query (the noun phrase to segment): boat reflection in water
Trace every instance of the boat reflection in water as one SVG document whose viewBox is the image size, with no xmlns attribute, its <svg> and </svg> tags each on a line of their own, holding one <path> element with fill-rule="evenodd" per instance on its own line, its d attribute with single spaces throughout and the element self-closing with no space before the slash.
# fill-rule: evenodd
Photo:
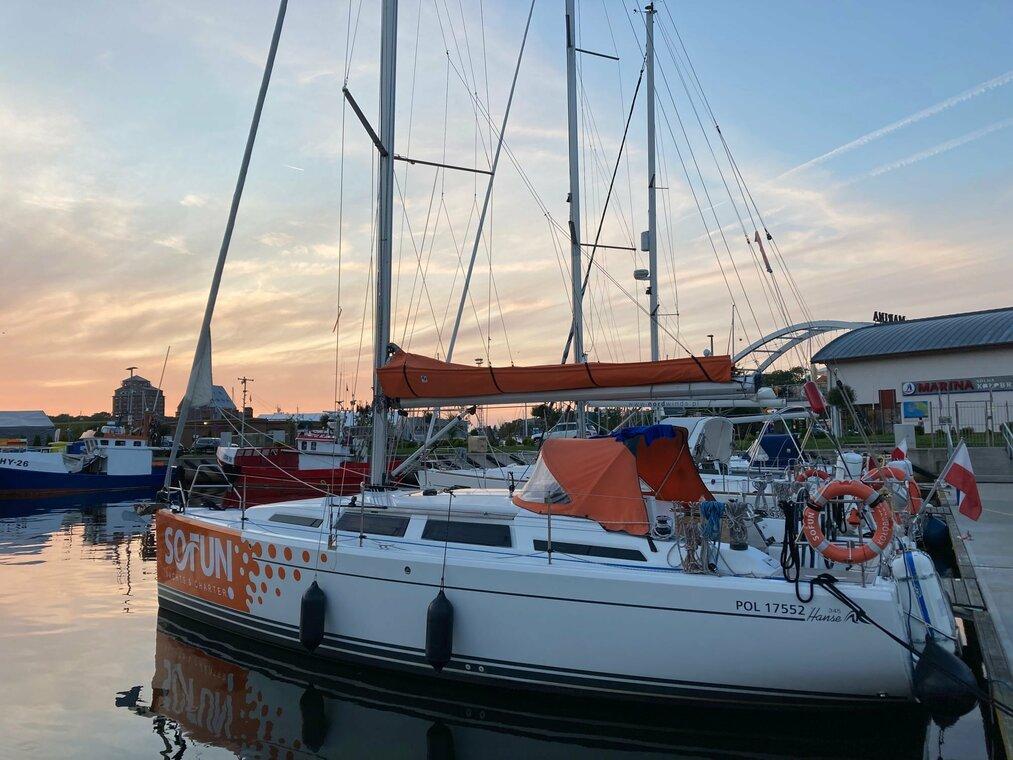
<svg viewBox="0 0 1013 760">
<path fill-rule="evenodd" d="M 513 758 L 630 757 L 657 755 L 728 757 L 898 757 L 921 756 L 927 722 L 916 712 L 896 709 L 874 712 L 844 709 L 801 712 L 741 710 L 713 707 L 672 707 L 519 694 L 332 664 L 235 637 L 164 611 L 159 615 L 150 708 L 140 704 L 138 690 L 122 693 L 116 703 L 152 720 L 172 757 L 181 757 L 195 744 L 223 748 L 243 757 L 284 758 L 309 757 L 509 757 Z"/>
</svg>

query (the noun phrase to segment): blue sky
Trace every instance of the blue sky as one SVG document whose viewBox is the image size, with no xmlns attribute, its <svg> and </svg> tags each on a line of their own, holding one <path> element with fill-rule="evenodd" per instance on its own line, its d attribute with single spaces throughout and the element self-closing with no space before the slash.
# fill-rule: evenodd
<svg viewBox="0 0 1013 760">
<path fill-rule="evenodd" d="M 166 346 L 173 345 L 165 386 L 172 406 L 182 390 L 277 7 L 273 2 L 15 2 L 7 3 L 0 38 L 0 241 L 5 292 L 0 357 L 20 370 L 0 379 L 6 406 L 76 411 L 102 408 L 127 364 L 157 380 Z M 725 136 L 813 314 L 820 319 L 868 319 L 876 308 L 916 316 L 1010 305 L 1013 182 L 1013 6 L 1007 3 L 882 3 L 659 3 L 659 23 L 670 39 L 677 26 Z M 257 407 L 328 407 L 333 397 L 339 241 L 339 160 L 348 4 L 299 0 L 291 4 L 214 327 L 217 381 L 252 374 Z M 468 94 L 446 57 L 477 89 L 499 124 L 528 3 L 485 0 L 433 0 L 400 5 L 398 151 L 425 158 L 455 163 L 488 166 Z M 729 295 L 675 157 L 675 146 L 691 155 L 677 128 L 659 124 L 662 160 L 662 312 L 672 314 L 678 285 L 680 318 L 666 317 L 665 353 L 702 350 L 709 332 L 727 347 L 732 297 L 740 314 L 739 339 L 777 326 L 737 222 L 662 40 L 658 58 L 675 98 L 669 101 L 659 74 L 659 109 L 682 116 L 721 224 L 707 223 L 725 267 L 737 260 L 744 284 Z M 557 360 L 570 318 L 558 239 L 511 163 L 505 159 L 496 182 L 490 234 L 484 242 L 456 357 L 523 363 Z M 395 336 L 425 354 L 444 350 L 460 288 L 458 256 L 471 250 L 477 178 L 401 166 L 398 175 L 405 211 L 395 218 L 398 283 Z M 585 237 L 592 236 L 640 64 L 643 19 L 628 2 L 578 2 L 581 46 L 620 55 L 620 63 L 583 58 Z M 566 221 L 565 93 L 562 1 L 538 0 L 506 141 L 553 219 Z M 342 395 L 368 396 L 367 358 L 358 358 L 369 267 L 371 208 L 370 147 L 349 112 L 346 125 L 341 243 L 342 315 L 338 337 Z M 623 292 L 636 292 L 631 270 L 643 260 L 617 251 L 602 258 L 609 275 L 595 269 L 587 308 L 592 359 L 638 359 L 646 352 L 644 314 Z M 645 140 L 641 96 L 603 241 L 626 245 L 646 224 Z M 349 68 L 349 87 L 375 121 L 378 8 L 363 2 Z M 416 275 L 419 259 L 429 262 L 423 290 Z M 789 298 L 788 317 L 801 319 L 803 310 Z M 733 255 L 726 257 L 717 227 L 724 229 Z"/>
</svg>

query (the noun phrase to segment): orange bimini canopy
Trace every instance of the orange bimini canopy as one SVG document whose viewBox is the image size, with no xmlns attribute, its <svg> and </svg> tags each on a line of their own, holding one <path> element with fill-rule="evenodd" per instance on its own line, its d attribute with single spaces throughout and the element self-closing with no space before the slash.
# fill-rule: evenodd
<svg viewBox="0 0 1013 760">
<path fill-rule="evenodd" d="M 522 491 L 512 497 L 515 505 L 537 513 L 581 517 L 597 521 L 608 531 L 621 531 L 635 535 L 647 535 L 649 527 L 647 509 L 641 492 L 636 460 L 627 447 L 611 438 L 595 439 L 548 439 L 543 445 L 537 462 Z"/>
<path fill-rule="evenodd" d="M 682 383 L 727 383 L 732 381 L 732 362 L 730 356 L 693 357 L 652 362 L 557 364 L 532 366 L 480 367 L 449 363 L 398 350 L 378 372 L 383 394 L 392 399 L 453 399 L 516 394 L 614 388 Z"/>
</svg>

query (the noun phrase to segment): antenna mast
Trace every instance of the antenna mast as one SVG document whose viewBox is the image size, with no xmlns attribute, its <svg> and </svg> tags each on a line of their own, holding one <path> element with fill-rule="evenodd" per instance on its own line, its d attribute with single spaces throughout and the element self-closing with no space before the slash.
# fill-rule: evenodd
<svg viewBox="0 0 1013 760">
<path fill-rule="evenodd" d="M 240 446 L 246 446 L 245 428 L 248 390 L 247 386 L 249 382 L 253 382 L 255 379 L 244 376 L 237 379 L 241 382 L 243 390 L 242 395 L 241 421 L 240 438 Z"/>
</svg>

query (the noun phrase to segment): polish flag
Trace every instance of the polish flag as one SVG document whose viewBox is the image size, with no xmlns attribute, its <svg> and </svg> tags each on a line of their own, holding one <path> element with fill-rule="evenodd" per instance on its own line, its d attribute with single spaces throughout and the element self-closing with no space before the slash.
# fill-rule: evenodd
<svg viewBox="0 0 1013 760">
<path fill-rule="evenodd" d="M 907 458 L 908 443 L 905 437 L 893 450 L 891 459 L 895 461 L 904 460 Z"/>
<path fill-rule="evenodd" d="M 978 520 L 982 511 L 982 505 L 968 450 L 965 443 L 961 441 L 956 450 L 949 465 L 943 474 L 943 480 L 957 489 L 959 493 L 958 500 L 960 513 L 974 520 Z"/>
</svg>

